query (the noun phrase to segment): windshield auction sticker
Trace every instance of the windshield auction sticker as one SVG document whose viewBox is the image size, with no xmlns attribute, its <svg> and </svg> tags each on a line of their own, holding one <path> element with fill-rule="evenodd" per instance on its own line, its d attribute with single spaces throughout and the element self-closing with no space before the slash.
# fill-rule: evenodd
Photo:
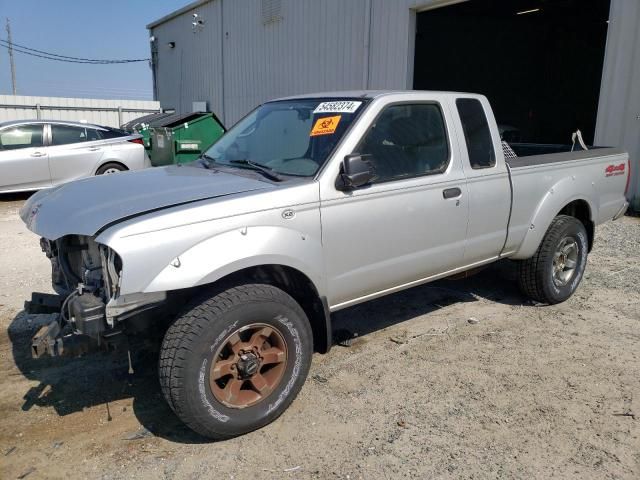
<svg viewBox="0 0 640 480">
<path fill-rule="evenodd" d="M 334 133 L 338 125 L 341 118 L 341 114 L 336 116 L 319 118 L 314 125 L 314 126 L 310 133 L 310 137 L 316 136 L 325 135 Z"/>
<path fill-rule="evenodd" d="M 323 102 L 319 104 L 313 112 L 313 114 L 322 113 L 354 113 L 360 106 L 363 103 L 359 101 L 333 101 L 329 102 Z"/>
</svg>

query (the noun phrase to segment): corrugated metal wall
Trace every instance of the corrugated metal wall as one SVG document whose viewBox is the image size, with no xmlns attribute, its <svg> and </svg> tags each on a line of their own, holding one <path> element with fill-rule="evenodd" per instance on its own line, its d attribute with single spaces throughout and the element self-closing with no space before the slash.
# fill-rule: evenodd
<svg viewBox="0 0 640 480">
<path fill-rule="evenodd" d="M 173 108 L 179 113 L 191 112 L 193 101 L 208 101 L 210 109 L 220 115 L 223 110 L 222 73 L 221 63 L 222 19 L 221 0 L 212 0 L 152 29 L 151 33 L 155 39 L 152 48 L 156 49 L 155 62 L 156 95 L 163 108 Z M 205 23 L 201 29 L 192 29 L 193 16 L 196 11 Z M 173 41 L 174 47 L 169 46 Z"/>
<path fill-rule="evenodd" d="M 632 204 L 635 210 L 640 212 L 640 7 L 640 2 L 635 0 L 612 0 L 604 67 L 596 127 L 595 144 L 621 146 L 629 151 L 632 164 L 631 173 L 630 192 L 633 198 Z"/>
<path fill-rule="evenodd" d="M 156 37 L 157 61 L 156 69 L 157 95 L 163 107 L 185 112 L 191 110 L 191 102 L 206 100 L 229 127 L 259 103 L 275 97 L 328 90 L 371 89 L 412 89 L 415 24 L 416 12 L 427 8 L 457 3 L 466 0 L 281 0 L 281 20 L 263 24 L 261 0 L 211 0 L 152 28 L 151 34 Z M 611 14 L 596 134 L 596 143 L 619 145 L 629 150 L 635 162 L 640 156 L 640 3 L 636 0 L 612 0 Z M 640 164 L 635 169 L 633 184 L 640 208 Z M 201 29 L 192 29 L 192 13 L 198 13 L 205 22 Z M 175 42 L 175 48 L 169 48 L 168 42 Z"/>
<path fill-rule="evenodd" d="M 292 0 L 282 0 L 281 20 L 263 25 L 260 1 L 223 2 L 225 39 L 224 71 L 225 117 L 232 121 L 237 120 L 257 104 L 271 98 L 308 92 L 341 89 L 357 89 L 363 87 L 363 78 L 365 30 L 365 0 L 327 0 L 320 2 Z"/>
<path fill-rule="evenodd" d="M 37 119 L 80 121 L 113 127 L 117 127 L 133 119 L 160 110 L 160 102 L 156 101 L 116 100 L 75 98 L 24 96 L 0 95 L 0 121 L 14 120 Z"/>
<path fill-rule="evenodd" d="M 233 124 L 259 103 L 281 96 L 321 91 L 363 89 L 398 89 L 411 88 L 413 61 L 413 40 L 416 9 L 452 0 L 322 0 L 280 0 L 280 20 L 264 23 L 262 16 L 263 0 L 212 0 L 187 10 L 179 15 L 151 28 L 150 34 L 154 37 L 156 93 L 164 108 L 173 108 L 181 112 L 191 111 L 193 101 L 208 101 L 210 108 L 220 116 L 227 125 Z M 201 28 L 192 28 L 194 12 L 204 23 Z"/>
<path fill-rule="evenodd" d="M 413 48 L 415 32 L 415 9 L 418 2 L 407 0 L 372 0 L 370 72 L 368 88 L 377 89 L 412 89 Z M 430 4 L 434 2 L 420 2 L 421 6 Z"/>
</svg>

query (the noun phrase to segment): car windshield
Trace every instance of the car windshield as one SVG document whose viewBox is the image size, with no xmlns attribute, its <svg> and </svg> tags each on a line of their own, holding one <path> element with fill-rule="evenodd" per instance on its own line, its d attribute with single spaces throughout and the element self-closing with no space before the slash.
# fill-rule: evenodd
<svg viewBox="0 0 640 480">
<path fill-rule="evenodd" d="M 262 167 L 277 174 L 299 176 L 313 176 L 325 162 L 349 127 L 364 108 L 365 99 L 324 99 L 303 99 L 280 101 L 263 104 L 248 115 L 234 126 L 217 142 L 205 152 L 205 158 L 220 164 L 241 168 L 251 168 Z"/>
</svg>

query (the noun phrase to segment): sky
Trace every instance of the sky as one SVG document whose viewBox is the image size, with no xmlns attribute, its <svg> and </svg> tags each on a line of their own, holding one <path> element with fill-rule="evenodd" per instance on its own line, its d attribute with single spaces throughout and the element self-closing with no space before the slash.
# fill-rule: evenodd
<svg viewBox="0 0 640 480">
<path fill-rule="evenodd" d="M 0 0 L 0 38 L 6 40 L 6 17 L 10 19 L 13 42 L 31 48 L 61 55 L 85 58 L 117 59 L 132 58 L 146 58 L 150 57 L 149 34 L 146 28 L 147 24 L 193 1 L 190 0 Z M 152 75 L 148 62 L 114 65 L 101 65 L 66 63 L 33 57 L 14 52 L 17 90 L 17 95 L 153 100 Z M 12 94 L 10 66 L 7 49 L 0 46 L 0 94 Z"/>
</svg>

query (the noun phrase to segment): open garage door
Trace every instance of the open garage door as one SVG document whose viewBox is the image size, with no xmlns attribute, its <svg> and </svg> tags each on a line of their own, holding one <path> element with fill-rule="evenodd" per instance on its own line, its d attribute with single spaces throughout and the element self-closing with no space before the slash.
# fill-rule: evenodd
<svg viewBox="0 0 640 480">
<path fill-rule="evenodd" d="M 471 0 L 466 2 L 418 13 L 414 70 L 414 88 L 419 89 L 464 91 L 482 93 L 490 99 L 505 140 L 544 143 L 570 143 L 570 133 L 580 128 L 587 143 L 593 143 L 608 26 L 610 0 Z"/>
</svg>

